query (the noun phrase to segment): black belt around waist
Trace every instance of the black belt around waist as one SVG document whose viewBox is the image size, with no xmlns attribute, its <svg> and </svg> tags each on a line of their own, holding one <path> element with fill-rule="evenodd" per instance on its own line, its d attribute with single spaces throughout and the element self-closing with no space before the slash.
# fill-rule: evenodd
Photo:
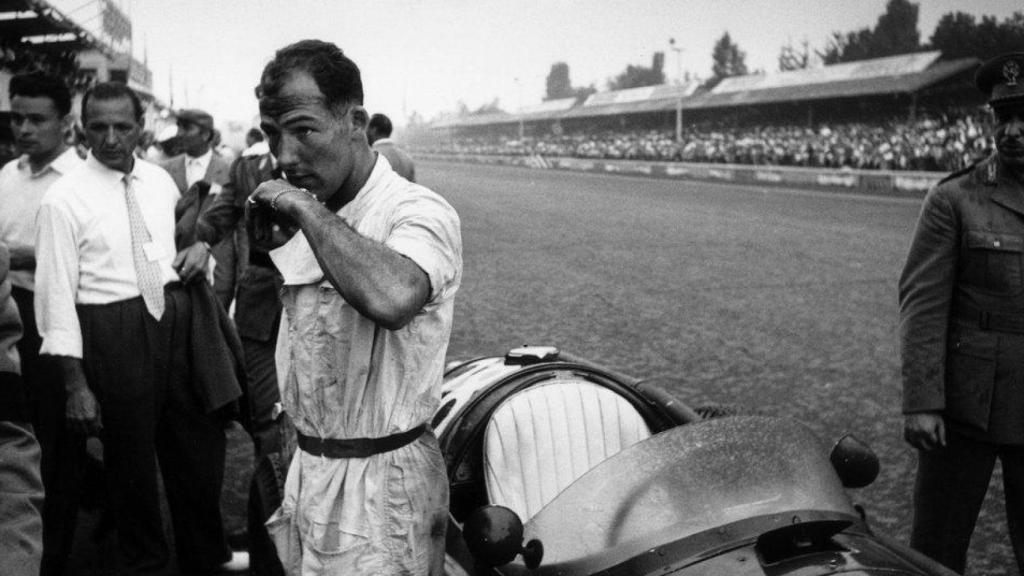
<svg viewBox="0 0 1024 576">
<path fill-rule="evenodd" d="M 970 306 L 966 306 L 959 310 L 957 315 L 960 321 L 977 326 L 983 330 L 987 330 L 1017 334 L 1024 334 L 1024 314 L 1019 313 L 997 312 L 984 311 Z"/>
<path fill-rule="evenodd" d="M 346 439 L 318 438 L 297 434 L 299 448 L 305 452 L 313 455 L 337 459 L 346 458 L 366 458 L 376 454 L 392 451 L 411 443 L 422 435 L 427 429 L 426 424 L 422 424 L 405 432 L 379 438 L 362 438 Z"/>
</svg>

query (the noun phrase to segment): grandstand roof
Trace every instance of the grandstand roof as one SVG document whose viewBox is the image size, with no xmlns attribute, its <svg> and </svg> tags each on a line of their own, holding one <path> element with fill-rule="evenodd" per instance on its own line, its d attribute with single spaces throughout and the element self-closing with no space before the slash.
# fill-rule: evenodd
<svg viewBox="0 0 1024 576">
<path fill-rule="evenodd" d="M 713 90 L 686 100 L 683 104 L 683 109 L 696 109 L 817 100 L 848 97 L 891 94 L 910 94 L 977 67 L 981 61 L 975 58 L 966 58 L 949 61 L 938 61 L 939 52 L 926 52 L 804 70 L 764 75 L 753 75 L 726 79 Z M 663 110 L 673 109 L 668 105 Z"/>
<path fill-rule="evenodd" d="M 666 110 L 675 108 L 682 99 L 685 103 L 685 99 L 677 98 L 666 99 L 626 102 L 595 106 L 583 106 L 572 109 L 560 116 L 564 118 L 597 117 L 609 116 Z"/>
<path fill-rule="evenodd" d="M 551 117 L 574 107 L 576 103 L 576 97 L 574 97 L 545 101 L 535 105 L 524 107 L 514 114 L 510 115 L 513 121 L 520 121 L 541 120 Z"/>
<path fill-rule="evenodd" d="M 515 113 L 500 112 L 487 114 L 448 118 L 433 123 L 433 127 L 438 128 L 464 126 L 473 126 L 493 124 L 515 123 L 522 121 L 545 119 L 571 108 L 575 105 L 576 101 L 574 97 L 546 101 L 533 105 L 524 107 Z"/>
<path fill-rule="evenodd" d="M 445 118 L 432 123 L 432 127 L 437 128 L 463 127 L 500 124 L 514 122 L 512 115 L 503 112 Z"/>
<path fill-rule="evenodd" d="M 667 99 L 675 100 L 693 94 L 698 86 L 698 82 L 688 82 L 687 84 L 679 85 L 664 84 L 660 85 L 634 88 L 613 91 L 599 92 L 592 95 L 581 105 L 585 107 L 590 107 Z"/>
<path fill-rule="evenodd" d="M 572 99 L 553 101 L 513 114 L 495 114 L 454 118 L 434 123 L 434 127 L 467 127 L 528 121 L 611 116 L 673 110 L 680 106 L 684 110 L 733 107 L 788 102 L 803 102 L 839 98 L 896 94 L 911 94 L 975 68 L 981 63 L 976 57 L 942 61 L 940 51 L 929 51 L 800 70 L 726 78 L 709 92 L 697 93 L 697 82 L 680 85 L 663 85 L 597 93 L 592 95 L 582 104 L 573 106 Z"/>
<path fill-rule="evenodd" d="M 590 96 L 583 104 L 576 106 L 576 98 L 566 98 L 542 102 L 536 105 L 525 107 L 514 113 L 506 113 L 448 118 L 432 123 L 433 128 L 464 127 L 498 124 L 516 123 L 521 121 L 552 120 L 560 118 L 603 116 L 644 111 L 659 110 L 667 102 L 674 106 L 676 102 L 693 94 L 699 85 L 696 81 L 681 85 L 661 85 L 595 93 Z"/>
<path fill-rule="evenodd" d="M 46 52 L 77 50 L 87 47 L 101 47 L 100 43 L 91 35 L 45 0 L 0 0 L 0 37 L 8 40 L 24 42 L 31 45 L 33 49 Z"/>
<path fill-rule="evenodd" d="M 529 106 L 522 107 L 519 112 L 524 114 L 543 113 L 565 110 L 572 107 L 576 101 L 575 97 L 549 100 Z"/>
<path fill-rule="evenodd" d="M 680 100 L 684 101 L 693 95 L 699 86 L 699 82 L 694 81 L 679 85 L 662 85 L 596 93 L 590 96 L 581 106 L 568 111 L 559 117 L 567 118 L 610 116 L 616 115 L 674 109 Z"/>
<path fill-rule="evenodd" d="M 941 55 L 941 51 L 929 51 L 830 65 L 821 67 L 771 73 L 767 74 L 754 74 L 723 79 L 711 92 L 718 94 L 799 86 L 804 87 L 810 85 L 885 77 L 903 76 L 922 72 L 937 61 Z"/>
</svg>

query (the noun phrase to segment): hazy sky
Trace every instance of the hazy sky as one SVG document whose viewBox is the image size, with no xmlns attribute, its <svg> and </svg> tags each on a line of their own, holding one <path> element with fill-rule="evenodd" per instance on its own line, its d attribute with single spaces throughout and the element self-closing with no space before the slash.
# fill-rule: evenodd
<svg viewBox="0 0 1024 576">
<path fill-rule="evenodd" d="M 806 38 L 813 47 L 823 47 L 831 32 L 873 27 L 887 0 L 376 0 L 360 2 L 329 0 L 117 0 L 134 22 L 135 52 L 140 59 L 146 46 L 157 97 L 169 101 L 169 74 L 173 68 L 174 105 L 206 108 L 221 122 L 230 119 L 248 122 L 258 113 L 252 91 L 262 68 L 277 48 L 306 37 L 334 41 L 362 68 L 367 109 L 388 114 L 399 124 L 415 110 L 428 119 L 462 101 L 474 109 L 497 98 L 506 111 L 541 101 L 551 63 L 566 61 L 574 86 L 594 84 L 600 90 L 629 64 L 649 66 L 654 52 L 666 52 L 665 72 L 672 81 L 680 66 L 667 41 L 674 36 L 681 52 L 681 68 L 704 77 L 710 76 L 712 46 L 725 30 L 747 55 L 748 68 L 775 71 L 780 47 L 791 40 L 795 45 Z M 1024 7 L 1020 0 L 918 0 L 921 40 L 927 41 L 942 14 L 955 10 L 1003 18 Z M 86 0 L 51 0 L 55 5 L 74 7 Z"/>
</svg>

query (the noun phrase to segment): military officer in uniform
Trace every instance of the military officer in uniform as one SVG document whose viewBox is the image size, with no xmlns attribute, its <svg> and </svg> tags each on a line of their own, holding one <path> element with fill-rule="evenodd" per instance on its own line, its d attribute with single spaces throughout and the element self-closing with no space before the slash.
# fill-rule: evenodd
<svg viewBox="0 0 1024 576">
<path fill-rule="evenodd" d="M 964 573 L 969 541 L 998 456 L 1003 468 L 1009 534 L 1020 570 L 1024 574 L 1024 51 L 999 56 L 982 65 L 975 76 L 978 87 L 987 95 L 993 118 L 995 152 L 977 164 L 940 182 L 926 195 L 899 284 L 900 326 L 905 440 L 919 452 L 911 546 L 958 572 Z"/>
</svg>

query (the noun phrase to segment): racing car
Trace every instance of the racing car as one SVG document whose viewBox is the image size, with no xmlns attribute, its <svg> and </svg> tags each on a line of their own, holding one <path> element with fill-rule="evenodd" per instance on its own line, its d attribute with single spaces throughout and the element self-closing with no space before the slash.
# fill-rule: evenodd
<svg viewBox="0 0 1024 576">
<path fill-rule="evenodd" d="M 853 504 L 844 489 L 868 486 L 880 472 L 878 459 L 868 446 L 848 434 L 828 449 L 807 427 L 794 420 L 742 414 L 733 409 L 688 406 L 660 387 L 547 346 L 524 346 L 500 355 L 449 364 L 445 374 L 441 406 L 432 422 L 445 456 L 450 485 L 450 516 L 445 566 L 447 574 L 564 576 L 615 575 L 709 575 L 762 576 L 838 574 L 913 576 L 954 574 L 934 561 L 871 529 L 862 508 Z"/>
</svg>

